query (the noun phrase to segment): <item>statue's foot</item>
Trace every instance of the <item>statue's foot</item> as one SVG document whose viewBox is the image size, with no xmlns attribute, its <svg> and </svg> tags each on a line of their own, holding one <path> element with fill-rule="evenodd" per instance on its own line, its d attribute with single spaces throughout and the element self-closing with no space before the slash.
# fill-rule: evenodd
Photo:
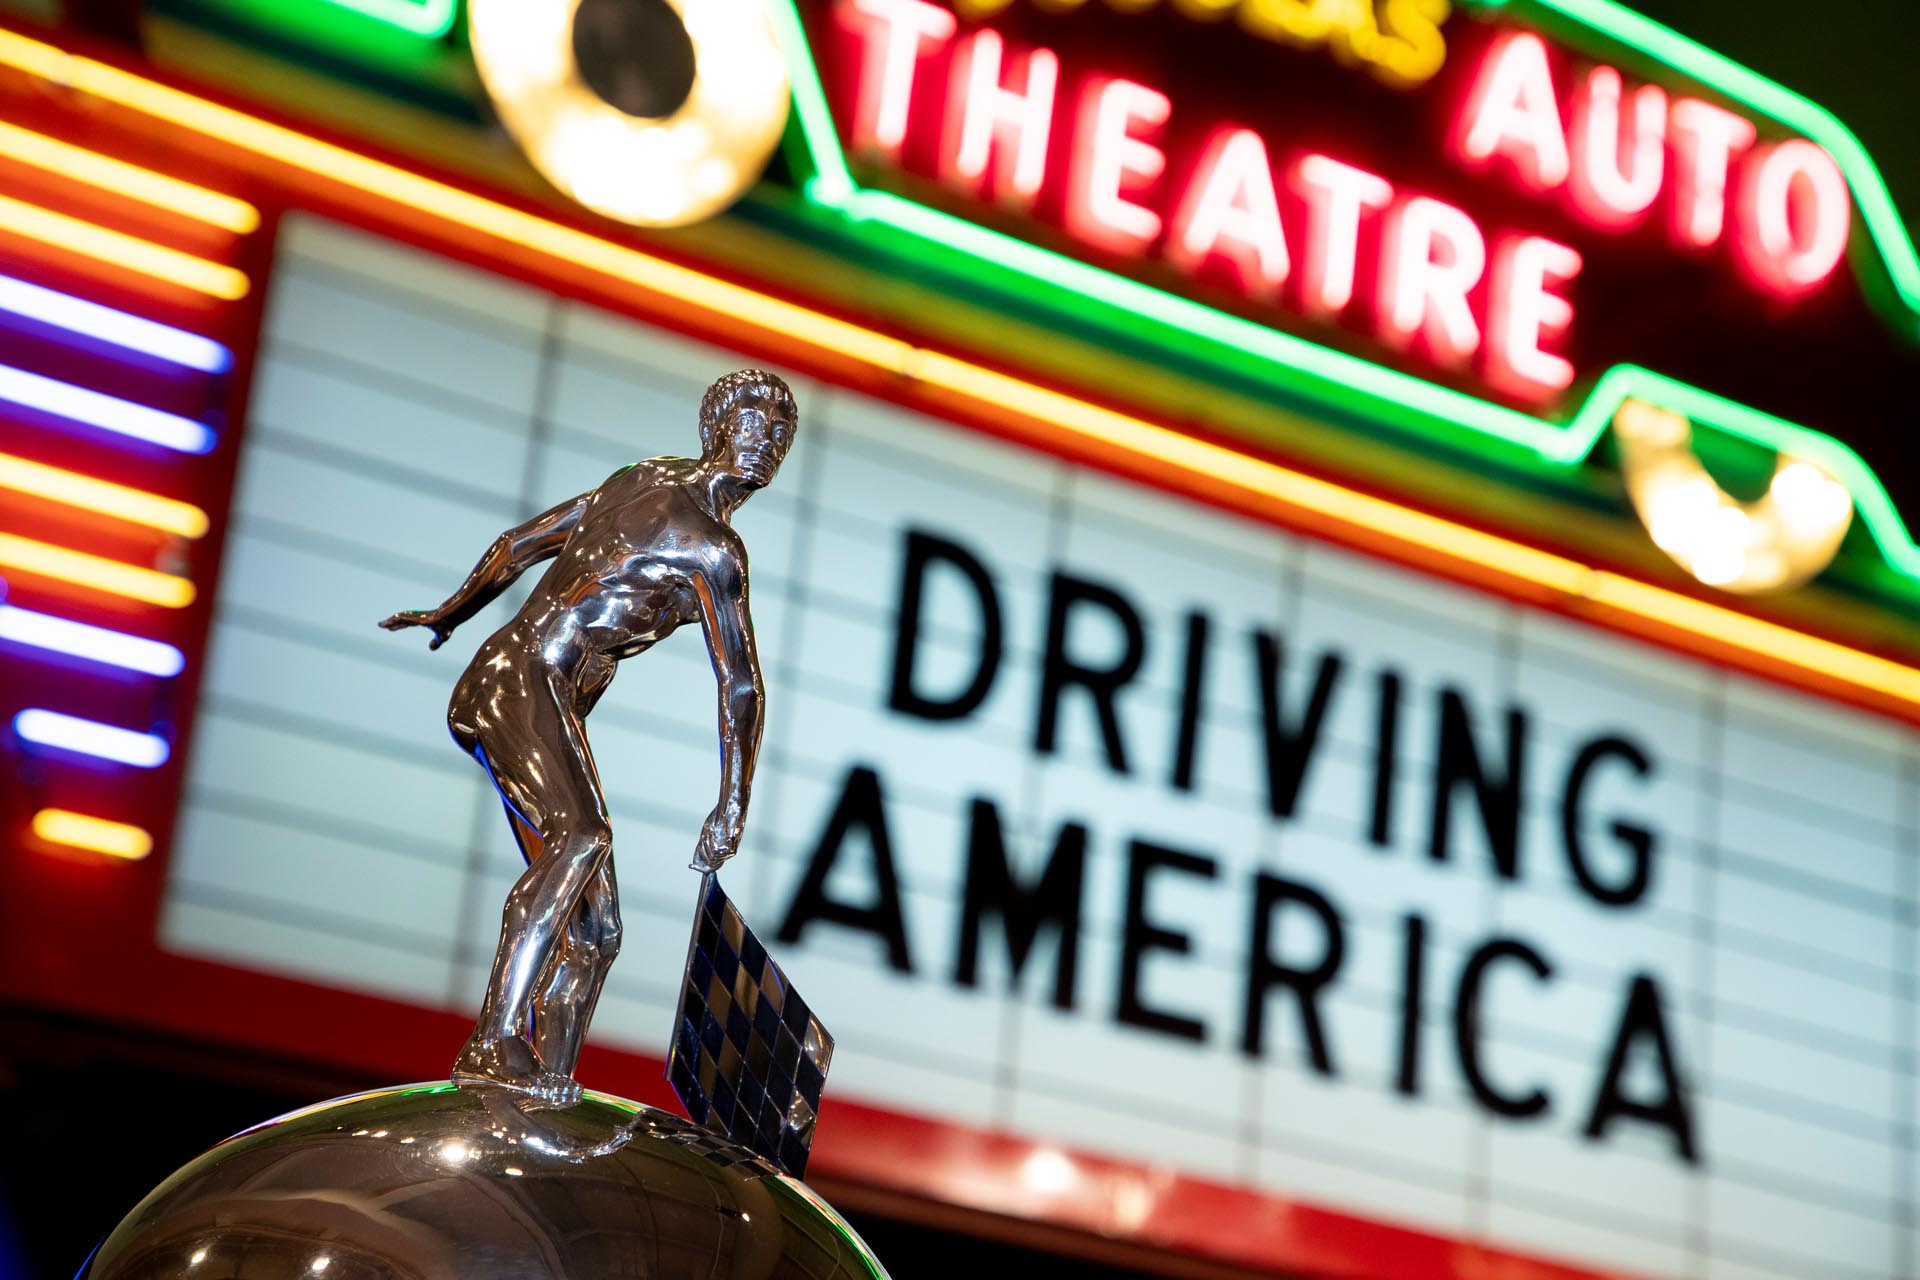
<svg viewBox="0 0 1920 1280">
<path fill-rule="evenodd" d="M 526 1038 L 519 1036 L 487 1037 L 477 1031 L 460 1053 L 450 1075 L 454 1084 L 469 1083 L 500 1086 L 527 1094 L 542 1102 L 555 1107 L 571 1107 L 580 1101 L 581 1088 L 571 1076 L 547 1068 Z"/>
</svg>

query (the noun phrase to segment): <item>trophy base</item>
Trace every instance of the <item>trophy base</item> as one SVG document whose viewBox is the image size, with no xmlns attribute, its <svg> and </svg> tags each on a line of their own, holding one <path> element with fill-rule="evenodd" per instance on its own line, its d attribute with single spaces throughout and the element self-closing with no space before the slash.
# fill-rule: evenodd
<svg viewBox="0 0 1920 1280">
<path fill-rule="evenodd" d="M 745 1280 L 885 1280 L 886 1272 L 848 1225 L 812 1192 L 748 1150 L 663 1111 L 590 1091 L 572 1108 L 549 1108 L 506 1088 L 439 1083 L 344 1096 L 266 1123 L 224 1141 L 176 1172 L 128 1215 L 82 1268 L 76 1280 L 592 1280 L 618 1276 L 721 1276 Z"/>
</svg>

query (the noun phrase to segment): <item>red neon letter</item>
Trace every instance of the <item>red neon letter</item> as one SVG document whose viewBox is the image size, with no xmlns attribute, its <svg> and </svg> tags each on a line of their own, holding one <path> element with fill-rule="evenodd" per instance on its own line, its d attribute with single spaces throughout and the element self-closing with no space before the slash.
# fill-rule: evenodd
<svg viewBox="0 0 1920 1280">
<path fill-rule="evenodd" d="M 1629 138 L 1621 137 L 1622 80 L 1613 67 L 1595 67 L 1574 107 L 1572 193 L 1577 207 L 1596 222 L 1619 227 L 1635 221 L 1652 206 L 1664 182 L 1667 98 L 1659 86 L 1644 85 L 1633 93 Z"/>
<path fill-rule="evenodd" d="M 1756 281 L 1780 294 L 1794 294 L 1816 287 L 1833 272 L 1845 250 L 1851 225 L 1848 183 L 1826 151 L 1810 141 L 1796 138 L 1755 152 L 1745 165 L 1738 204 L 1739 236 L 1735 248 Z"/>
<path fill-rule="evenodd" d="M 1125 79 L 1100 79 L 1090 83 L 1081 98 L 1070 181 L 1064 213 L 1066 226 L 1073 234 L 1114 252 L 1139 253 L 1158 236 L 1163 222 L 1158 214 L 1125 198 L 1125 188 L 1151 183 L 1165 168 L 1165 156 L 1159 149 L 1131 132 L 1137 124 L 1155 132 L 1169 117 L 1172 105 L 1164 94 Z"/>
<path fill-rule="evenodd" d="M 1525 183 L 1539 191 L 1556 187 L 1566 181 L 1570 169 L 1567 148 L 1545 42 L 1532 33 L 1516 32 L 1500 38 L 1481 64 L 1455 139 L 1461 157 L 1473 164 L 1484 164 L 1497 154 L 1509 160 Z"/>
<path fill-rule="evenodd" d="M 1245 292 L 1269 298 L 1290 272 L 1290 262 L 1265 143 L 1258 134 L 1243 128 L 1220 129 L 1208 144 L 1176 214 L 1167 250 L 1170 260 L 1193 272 L 1211 255 L 1220 254 L 1231 263 Z"/>
<path fill-rule="evenodd" d="M 914 80 L 920 55 L 930 45 L 937 46 L 951 36 L 957 24 L 952 13 L 920 0 L 842 0 L 837 9 L 840 19 L 862 37 L 861 68 L 852 135 L 857 146 L 877 149 L 890 156 L 896 155 L 905 136 Z"/>
<path fill-rule="evenodd" d="M 1507 241 L 1496 256 L 1489 295 L 1487 376 L 1490 382 L 1516 396 L 1537 399 L 1564 389 L 1573 381 L 1574 369 L 1568 360 L 1542 349 L 1542 338 L 1564 334 L 1574 315 L 1572 305 L 1550 287 L 1570 280 L 1581 270 L 1582 258 L 1573 248 L 1539 237 L 1529 236 Z"/>
<path fill-rule="evenodd" d="M 1467 296 L 1479 281 L 1486 266 L 1485 240 L 1474 221 L 1459 209 L 1430 198 L 1414 196 L 1388 213 L 1384 229 L 1379 295 L 1379 319 L 1385 338 L 1397 344 L 1409 344 L 1416 335 L 1423 336 L 1431 356 L 1443 363 L 1461 363 L 1478 348 L 1480 336 Z"/>
<path fill-rule="evenodd" d="M 993 194 L 1031 201 L 1044 179 L 1058 72 L 1058 59 L 1049 49 L 1035 48 L 1024 57 L 1023 87 L 1017 90 L 1002 85 L 1003 41 L 995 31 L 982 29 L 962 43 L 957 53 L 951 88 L 950 118 L 957 121 L 957 143 L 952 162 L 953 173 L 965 185 L 977 191 L 986 173 L 991 154 L 994 158 Z"/>
<path fill-rule="evenodd" d="M 1308 308 L 1328 315 L 1346 308 L 1353 294 L 1359 220 L 1363 210 L 1376 211 L 1390 204 L 1394 190 L 1382 177 L 1317 154 L 1308 154 L 1294 168 L 1295 187 L 1309 204 L 1303 280 L 1304 303 Z"/>
<path fill-rule="evenodd" d="M 1724 224 L 1729 169 L 1732 157 L 1752 144 L 1756 136 L 1754 126 L 1748 121 L 1703 101 L 1682 98 L 1673 103 L 1671 114 L 1673 143 L 1678 163 L 1678 183 L 1674 217 L 1674 233 L 1683 243 L 1701 247 L 1712 245 L 1720 238 Z"/>
</svg>

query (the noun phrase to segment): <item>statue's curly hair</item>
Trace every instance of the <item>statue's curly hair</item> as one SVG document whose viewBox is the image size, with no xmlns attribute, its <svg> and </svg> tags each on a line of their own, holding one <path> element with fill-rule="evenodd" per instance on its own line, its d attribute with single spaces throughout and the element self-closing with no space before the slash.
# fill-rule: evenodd
<svg viewBox="0 0 1920 1280">
<path fill-rule="evenodd" d="M 736 400 L 751 391 L 759 390 L 769 393 L 787 413 L 797 430 L 798 416 L 796 403 L 789 387 L 779 376 L 763 370 L 748 368 L 726 374 L 714 381 L 703 396 L 699 416 L 699 429 L 703 454 L 711 452 L 714 443 L 713 434 L 721 419 Z"/>
</svg>

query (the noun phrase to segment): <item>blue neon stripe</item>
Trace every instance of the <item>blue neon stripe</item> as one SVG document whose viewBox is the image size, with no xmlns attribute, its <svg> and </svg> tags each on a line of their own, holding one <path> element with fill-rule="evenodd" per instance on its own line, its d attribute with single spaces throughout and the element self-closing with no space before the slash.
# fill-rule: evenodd
<svg viewBox="0 0 1920 1280">
<path fill-rule="evenodd" d="M 186 664 L 181 650 L 169 644 L 8 605 L 0 605 L 0 639 L 165 678 L 179 674 Z"/>
<path fill-rule="evenodd" d="M 165 763 L 171 751 L 166 740 L 155 735 L 128 730 L 39 708 L 19 712 L 14 719 L 15 731 L 21 739 L 38 745 L 70 751 L 141 768 L 151 768 Z"/>
<path fill-rule="evenodd" d="M 215 433 L 202 422 L 0 364 L 0 399 L 113 432 L 195 455 L 209 452 L 215 443 Z"/>
<path fill-rule="evenodd" d="M 226 372 L 232 365 L 231 352 L 223 345 L 206 337 L 0 274 L 0 310 L 77 334 L 198 370 L 214 373 Z"/>
</svg>

